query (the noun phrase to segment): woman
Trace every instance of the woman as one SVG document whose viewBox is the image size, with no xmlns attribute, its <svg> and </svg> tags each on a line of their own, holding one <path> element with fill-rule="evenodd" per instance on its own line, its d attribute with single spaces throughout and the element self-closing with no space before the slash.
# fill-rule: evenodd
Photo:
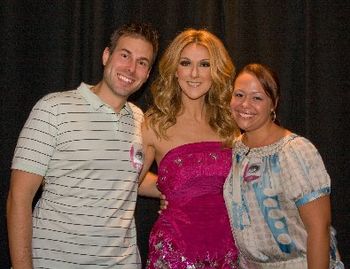
<svg viewBox="0 0 350 269">
<path fill-rule="evenodd" d="M 166 196 L 170 206 L 160 215 L 151 232 L 149 246 L 148 268 L 237 268 L 237 250 L 234 243 L 222 192 L 224 182 L 231 168 L 231 150 L 223 145 L 223 141 L 231 139 L 240 132 L 232 122 L 229 109 L 229 104 L 232 92 L 232 81 L 234 74 L 234 67 L 228 53 L 220 40 L 208 31 L 189 29 L 179 34 L 168 47 L 160 60 L 158 77 L 152 86 L 154 104 L 146 114 L 146 119 L 143 128 L 143 138 L 145 158 L 141 179 L 155 159 L 158 165 L 158 182 L 146 179 L 139 187 L 139 195 L 159 197 L 161 191 Z"/>
<path fill-rule="evenodd" d="M 338 261 L 334 235 L 330 231 L 331 214 L 330 203 L 330 180 L 318 151 L 307 139 L 297 135 L 277 124 L 276 117 L 276 111 L 280 97 L 280 91 L 277 76 L 267 67 L 260 64 L 249 64 L 236 76 L 231 103 L 231 109 L 234 120 L 243 132 L 234 145 L 233 154 L 232 174 L 224 185 L 224 194 L 236 242 L 240 252 L 240 267 L 245 268 L 316 269 L 343 268 L 342 262 Z"/>
</svg>

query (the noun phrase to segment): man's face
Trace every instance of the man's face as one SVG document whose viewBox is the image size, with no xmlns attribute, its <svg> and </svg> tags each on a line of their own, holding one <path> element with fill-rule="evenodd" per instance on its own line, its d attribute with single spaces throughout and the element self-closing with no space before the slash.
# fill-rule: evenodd
<svg viewBox="0 0 350 269">
<path fill-rule="evenodd" d="M 137 91 L 148 78 L 151 68 L 151 64 L 153 56 L 153 47 L 151 43 L 139 37 L 129 36 L 123 36 L 118 39 L 117 45 L 112 53 L 106 48 L 103 53 L 104 75 L 104 80 L 110 90 L 115 95 L 124 99 L 126 99 L 133 93 Z"/>
</svg>

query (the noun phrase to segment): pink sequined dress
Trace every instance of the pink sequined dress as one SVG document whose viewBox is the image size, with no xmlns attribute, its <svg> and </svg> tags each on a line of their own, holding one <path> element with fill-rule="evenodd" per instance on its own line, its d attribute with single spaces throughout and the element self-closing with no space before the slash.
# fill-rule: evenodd
<svg viewBox="0 0 350 269">
<path fill-rule="evenodd" d="M 147 264 L 148 269 L 158 268 L 177 269 L 217 268 L 224 269 L 238 268 L 237 262 L 238 252 L 235 246 L 223 197 L 223 185 L 231 167 L 232 150 L 222 148 L 221 142 L 199 142 L 180 146 L 169 151 L 160 162 L 158 170 L 158 186 L 162 193 L 166 195 L 169 205 L 167 209 L 160 215 L 151 232 L 149 246 L 149 254 Z"/>
</svg>

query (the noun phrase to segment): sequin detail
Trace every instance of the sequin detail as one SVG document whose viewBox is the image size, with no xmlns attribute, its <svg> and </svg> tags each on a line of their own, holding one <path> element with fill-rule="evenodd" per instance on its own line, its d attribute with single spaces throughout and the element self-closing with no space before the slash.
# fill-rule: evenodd
<svg viewBox="0 0 350 269">
<path fill-rule="evenodd" d="M 221 142 L 200 142 L 180 146 L 169 151 L 159 163 L 158 172 L 159 179 L 157 185 L 161 192 L 166 195 L 169 204 L 167 209 L 162 212 L 155 224 L 150 235 L 148 263 L 146 268 L 151 269 L 233 269 L 237 268 L 238 251 L 234 242 L 222 193 L 224 182 L 230 171 L 232 154 L 231 149 L 223 148 Z"/>
<path fill-rule="evenodd" d="M 198 258 L 193 261 L 183 255 L 177 248 L 170 239 L 166 238 L 162 232 L 159 232 L 157 236 L 157 242 L 153 242 L 153 249 L 150 250 L 154 253 L 153 257 L 147 261 L 147 268 L 150 269 L 217 269 L 238 269 L 237 253 L 236 249 L 229 250 L 224 257 L 221 257 L 221 259 L 216 259 L 215 257 L 211 257 L 209 253 L 203 258 Z"/>
</svg>

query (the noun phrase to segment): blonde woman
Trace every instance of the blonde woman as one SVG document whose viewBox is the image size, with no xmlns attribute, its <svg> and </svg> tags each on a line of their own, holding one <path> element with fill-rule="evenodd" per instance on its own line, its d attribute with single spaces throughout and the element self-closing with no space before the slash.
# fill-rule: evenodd
<svg viewBox="0 0 350 269">
<path fill-rule="evenodd" d="M 151 232 L 149 246 L 148 268 L 237 268 L 237 250 L 232 235 L 222 193 L 223 185 L 231 167 L 231 150 L 222 142 L 232 140 L 238 131 L 231 118 L 229 104 L 232 92 L 232 81 L 234 74 L 234 66 L 222 42 L 214 35 L 206 30 L 189 29 L 180 33 L 171 43 L 160 60 L 158 77 L 152 85 L 154 104 L 146 114 L 146 120 L 143 126 L 143 137 L 145 160 L 141 177 L 145 174 L 154 160 L 158 163 L 158 181 L 144 180 L 139 188 L 139 194 L 158 198 L 161 192 L 166 195 L 169 205 L 160 215 Z"/>
</svg>

